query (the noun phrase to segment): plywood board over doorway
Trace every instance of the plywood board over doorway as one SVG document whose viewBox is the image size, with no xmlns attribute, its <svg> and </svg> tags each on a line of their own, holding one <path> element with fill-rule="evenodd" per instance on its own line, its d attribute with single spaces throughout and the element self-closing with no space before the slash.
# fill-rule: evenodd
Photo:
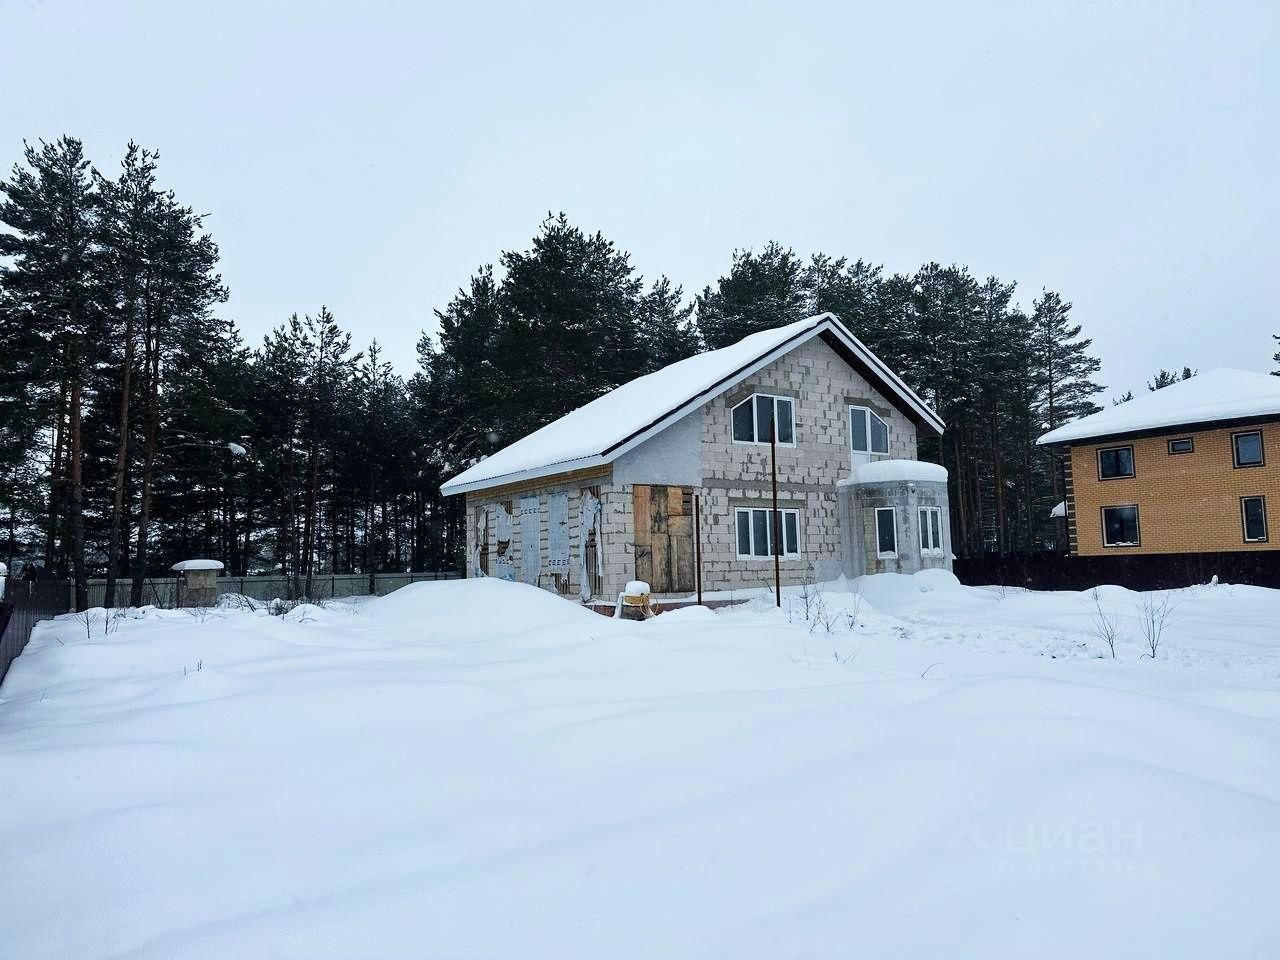
<svg viewBox="0 0 1280 960">
<path fill-rule="evenodd" d="M 693 508 L 693 489 L 689 487 L 658 485 L 634 485 L 633 490 L 635 537 L 636 579 L 648 582 L 654 593 L 692 592 L 695 588 L 695 564 Z"/>
</svg>

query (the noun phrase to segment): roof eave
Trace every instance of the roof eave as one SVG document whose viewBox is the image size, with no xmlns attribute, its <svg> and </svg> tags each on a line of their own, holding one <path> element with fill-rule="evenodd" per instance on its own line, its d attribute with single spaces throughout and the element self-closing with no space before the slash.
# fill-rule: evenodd
<svg viewBox="0 0 1280 960">
<path fill-rule="evenodd" d="M 457 495 L 563 474 L 606 465 L 614 458 L 601 455 L 592 456 L 563 461 L 534 468 L 468 481 L 458 482 L 458 478 L 447 481 L 440 486 L 441 493 L 447 496 Z"/>
<path fill-rule="evenodd" d="M 1228 429 L 1244 425 L 1280 422 L 1280 409 L 1272 413 L 1262 413 L 1230 418 L 1185 420 L 1174 423 L 1137 429 L 1104 431 L 1061 439 L 1047 439 L 1055 430 L 1036 440 L 1036 446 L 1066 446 L 1074 444 L 1103 442 L 1180 433 L 1194 430 L 1215 429 Z"/>
</svg>

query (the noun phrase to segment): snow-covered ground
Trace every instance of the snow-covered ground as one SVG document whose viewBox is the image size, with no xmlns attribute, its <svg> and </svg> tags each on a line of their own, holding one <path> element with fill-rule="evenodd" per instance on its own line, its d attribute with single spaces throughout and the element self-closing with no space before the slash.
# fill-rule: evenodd
<svg viewBox="0 0 1280 960">
<path fill-rule="evenodd" d="M 19 958 L 141 958 L 702 957 L 1276 957 L 1280 935 L 1275 874 L 1280 861 L 1280 591 L 1217 584 L 1179 592 L 1154 661 L 1137 624 L 1145 596 L 1103 587 L 1098 602 L 1119 628 L 1115 660 L 1091 629 L 1091 596 L 965 588 L 937 573 L 829 585 L 809 607 L 795 594 L 779 612 L 762 595 L 739 609 L 683 609 L 641 624 L 608 620 L 533 588 L 492 580 L 416 584 L 375 602 L 300 608 L 282 618 L 246 611 L 138 612 L 117 621 L 66 619 L 42 626 L 0 689 L 0 956 Z"/>
</svg>

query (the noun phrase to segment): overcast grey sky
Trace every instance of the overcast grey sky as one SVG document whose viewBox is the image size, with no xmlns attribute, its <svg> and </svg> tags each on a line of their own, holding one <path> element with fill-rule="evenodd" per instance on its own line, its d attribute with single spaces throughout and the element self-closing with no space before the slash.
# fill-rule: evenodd
<svg viewBox="0 0 1280 960">
<path fill-rule="evenodd" d="M 732 250 L 777 238 L 805 255 L 821 249 L 909 271 L 930 258 L 1017 281 L 1024 305 L 1047 286 L 1069 297 L 1103 360 L 1108 397 L 1136 388 L 1159 366 L 1271 368 L 1280 256 L 1280 3 L 985 4 L 466 3 L 146 3 L 3 0 L 0 66 L 0 163 L 18 160 L 22 139 L 77 134 L 101 169 L 113 171 L 128 139 L 161 149 L 163 181 L 202 213 L 221 248 L 232 314 L 252 341 L 289 315 L 328 305 L 362 345 L 375 335 L 407 373 L 418 334 L 478 265 L 526 244 L 549 209 L 615 240 L 647 278 L 665 272 L 691 292 L 726 271 Z"/>
</svg>

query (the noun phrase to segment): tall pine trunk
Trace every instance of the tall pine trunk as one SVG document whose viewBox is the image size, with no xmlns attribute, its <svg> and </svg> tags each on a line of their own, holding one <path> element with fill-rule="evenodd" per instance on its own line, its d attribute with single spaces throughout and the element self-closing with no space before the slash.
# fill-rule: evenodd
<svg viewBox="0 0 1280 960">
<path fill-rule="evenodd" d="M 316 515 L 318 500 L 318 446 L 313 435 L 308 454 L 307 494 L 304 518 L 302 569 L 305 580 L 304 596 L 310 599 L 312 595 L 317 519 Z"/>
<path fill-rule="evenodd" d="M 149 529 L 155 455 L 158 437 L 159 419 L 158 385 L 160 364 L 158 334 L 153 332 L 148 339 L 144 364 L 146 371 L 146 416 L 141 496 L 137 545 L 130 597 L 130 606 L 141 606 L 144 582 L 149 562 Z"/>
<path fill-rule="evenodd" d="M 67 403 L 67 380 L 63 379 L 60 389 L 54 432 L 54 443 L 52 453 L 50 472 L 50 485 L 48 507 L 48 525 L 46 530 L 45 559 L 46 569 L 52 573 L 55 568 L 56 534 L 59 524 L 59 508 L 63 496 L 65 432 L 65 423 Z"/>
<path fill-rule="evenodd" d="M 78 373 L 73 375 L 70 389 L 70 487 L 69 520 L 71 540 L 71 559 L 74 575 L 75 609 L 80 612 L 88 609 L 87 575 L 85 561 L 85 537 L 83 513 L 82 445 L 81 426 L 81 388 Z"/>
<path fill-rule="evenodd" d="M 131 384 L 134 349 L 133 313 L 130 309 L 126 314 L 125 351 L 119 421 L 120 433 L 116 456 L 114 498 L 107 552 L 107 569 L 103 606 L 109 609 L 115 606 L 116 592 L 116 581 L 120 568 L 121 530 L 123 522 L 125 479 L 127 468 Z"/>
</svg>

